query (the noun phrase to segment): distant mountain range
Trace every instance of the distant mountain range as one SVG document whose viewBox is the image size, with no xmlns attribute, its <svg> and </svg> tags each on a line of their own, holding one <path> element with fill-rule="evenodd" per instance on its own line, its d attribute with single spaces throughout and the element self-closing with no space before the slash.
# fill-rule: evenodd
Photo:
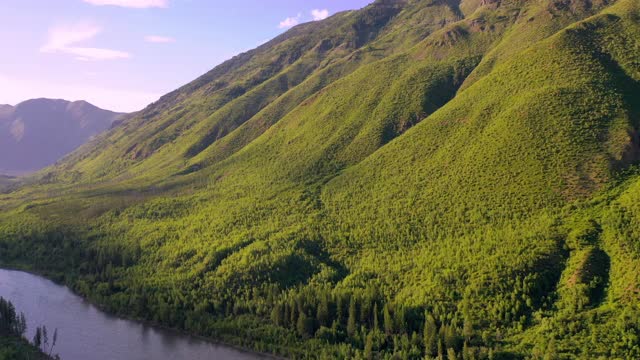
<svg viewBox="0 0 640 360">
<path fill-rule="evenodd" d="M 71 102 L 63 100 L 43 99 L 33 99 L 21 103 L 16 106 L 6 105 L 0 105 L 0 173 L 7 174 L 21 174 L 31 172 L 52 164 L 62 157 L 98 134 L 109 128 L 114 122 L 122 118 L 124 114 L 101 109 L 85 101 L 79 101 Z"/>
</svg>

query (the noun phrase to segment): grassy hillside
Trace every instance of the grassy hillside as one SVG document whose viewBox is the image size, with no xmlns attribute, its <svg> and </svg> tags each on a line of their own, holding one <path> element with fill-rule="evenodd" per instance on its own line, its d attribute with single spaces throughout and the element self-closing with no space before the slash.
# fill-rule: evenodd
<svg viewBox="0 0 640 360">
<path fill-rule="evenodd" d="M 362 10 L 339 14 L 325 21 L 299 26 L 257 49 L 233 59 L 159 101 L 14 190 L 0 196 L 0 261 L 10 266 L 31 266 L 66 281 L 78 292 L 118 312 L 288 357 L 355 358 L 637 358 L 640 354 L 638 233 L 638 122 L 640 118 L 640 5 L 635 1 L 439 1 L 378 1 Z"/>
</svg>

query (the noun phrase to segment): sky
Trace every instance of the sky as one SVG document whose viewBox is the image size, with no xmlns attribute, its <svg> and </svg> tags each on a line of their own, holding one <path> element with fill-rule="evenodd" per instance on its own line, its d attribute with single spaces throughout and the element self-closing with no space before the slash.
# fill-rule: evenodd
<svg viewBox="0 0 640 360">
<path fill-rule="evenodd" d="M 85 100 L 105 109 L 127 112 L 139 110 L 163 95 L 187 83 L 235 55 L 256 47 L 299 23 L 320 20 L 339 11 L 362 8 L 373 0 L 3 0 L 0 15 L 0 42 L 4 49 L 0 57 L 0 104 L 14 105 L 27 99 L 44 97 L 71 100 Z"/>
</svg>

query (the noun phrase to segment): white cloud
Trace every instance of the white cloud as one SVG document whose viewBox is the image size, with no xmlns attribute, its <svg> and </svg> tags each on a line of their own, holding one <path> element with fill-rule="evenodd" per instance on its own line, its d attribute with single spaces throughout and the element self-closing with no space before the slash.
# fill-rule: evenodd
<svg viewBox="0 0 640 360">
<path fill-rule="evenodd" d="M 131 8 L 164 8 L 168 7 L 168 0 L 82 0 L 86 3 L 98 6 L 104 6 L 108 5 L 115 6 Z"/>
<path fill-rule="evenodd" d="M 125 59 L 130 57 L 130 54 L 122 51 L 102 48 L 76 46 L 77 43 L 87 41 L 92 39 L 101 32 L 100 28 L 94 25 L 85 23 L 81 23 L 70 26 L 55 27 L 48 30 L 48 42 L 39 49 L 44 53 L 62 53 L 72 55 L 78 60 L 86 61 L 95 60 L 106 60 Z"/>
<path fill-rule="evenodd" d="M 314 21 L 324 20 L 325 19 L 329 16 L 329 12 L 328 9 L 313 9 L 311 12 L 311 14 L 313 18 Z"/>
<path fill-rule="evenodd" d="M 278 28 L 283 29 L 291 28 L 292 27 L 298 25 L 300 22 L 301 14 L 299 14 L 295 17 L 289 17 L 284 20 L 280 22 Z"/>
<path fill-rule="evenodd" d="M 154 35 L 148 35 L 150 36 L 145 36 L 145 41 L 152 43 L 170 43 L 175 42 L 175 39 L 171 37 L 162 36 Z"/>
<path fill-rule="evenodd" d="M 75 83 L 66 82 L 62 83 L 57 83 L 36 79 L 24 79 L 0 74 L 0 82 L 4 86 L 0 86 L 0 102 L 14 105 L 28 99 L 44 97 L 57 99 L 62 98 L 70 101 L 85 100 L 99 107 L 115 111 L 130 112 L 139 110 L 158 99 L 163 94 L 127 89 L 107 88 L 103 87 L 86 85 L 86 81 L 79 80 Z"/>
</svg>

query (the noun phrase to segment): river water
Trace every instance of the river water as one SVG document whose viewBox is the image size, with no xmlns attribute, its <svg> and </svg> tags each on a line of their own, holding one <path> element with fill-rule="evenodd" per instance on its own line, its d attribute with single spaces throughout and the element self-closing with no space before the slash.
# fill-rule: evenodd
<svg viewBox="0 0 640 360">
<path fill-rule="evenodd" d="M 41 277 L 23 272 L 0 269 L 0 295 L 14 304 L 18 312 L 23 312 L 27 319 L 29 340 L 33 337 L 37 326 L 46 325 L 51 340 L 55 328 L 58 328 L 58 341 L 53 352 L 59 354 L 63 360 L 163 360 L 185 359 L 192 360 L 213 359 L 228 360 L 265 359 L 259 355 L 212 343 L 175 332 L 112 316 L 103 312 L 66 288 Z"/>
</svg>

